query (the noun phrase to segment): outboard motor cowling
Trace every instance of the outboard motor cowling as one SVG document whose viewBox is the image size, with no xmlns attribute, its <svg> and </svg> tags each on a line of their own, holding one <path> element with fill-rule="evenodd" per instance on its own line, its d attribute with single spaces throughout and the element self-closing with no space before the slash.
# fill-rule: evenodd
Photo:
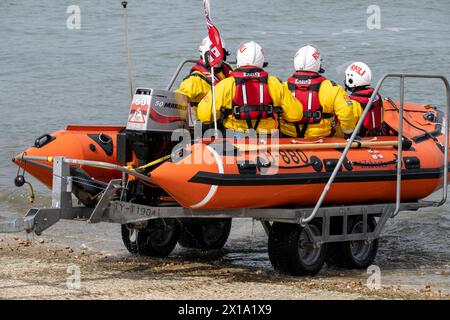
<svg viewBox="0 0 450 320">
<path fill-rule="evenodd" d="M 143 163 L 147 163 L 169 153 L 172 147 L 171 136 L 172 132 L 177 129 L 188 128 L 189 119 L 188 108 L 188 100 L 186 96 L 179 93 L 161 90 L 146 88 L 137 88 L 134 95 L 131 106 L 125 133 L 127 142 L 139 160 Z"/>
<path fill-rule="evenodd" d="M 137 88 L 133 99 L 127 124 L 127 131 L 163 132 L 172 132 L 177 129 L 187 127 L 188 117 L 188 101 L 186 96 L 179 93 L 161 90 L 141 88 Z"/>
</svg>

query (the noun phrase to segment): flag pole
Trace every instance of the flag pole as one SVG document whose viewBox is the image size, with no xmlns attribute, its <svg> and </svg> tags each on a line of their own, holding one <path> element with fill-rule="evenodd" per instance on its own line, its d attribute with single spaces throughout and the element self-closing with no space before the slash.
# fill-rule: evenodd
<svg viewBox="0 0 450 320">
<path fill-rule="evenodd" d="M 131 55 L 129 46 L 128 27 L 128 12 L 127 8 L 128 2 L 126 1 L 122 1 L 122 5 L 124 13 L 124 17 L 125 37 L 125 43 L 127 51 L 128 72 L 129 87 L 131 100 L 132 99 L 133 99 L 134 92 L 133 91 L 133 76 L 132 72 Z"/>
<path fill-rule="evenodd" d="M 218 133 L 217 122 L 216 106 L 215 91 L 215 81 L 214 68 L 215 67 L 211 66 L 211 79 L 212 83 L 211 87 L 212 99 L 212 109 L 214 124 L 214 134 L 216 138 Z"/>
<path fill-rule="evenodd" d="M 215 79 L 214 66 L 223 61 L 224 56 L 222 44 L 219 31 L 214 25 L 210 17 L 210 5 L 209 0 L 203 0 L 204 11 L 208 32 L 208 36 L 210 40 L 211 44 L 208 58 L 211 69 L 211 83 L 212 105 L 212 109 L 214 125 L 214 136 L 218 137 L 216 106 L 215 83 Z"/>
</svg>

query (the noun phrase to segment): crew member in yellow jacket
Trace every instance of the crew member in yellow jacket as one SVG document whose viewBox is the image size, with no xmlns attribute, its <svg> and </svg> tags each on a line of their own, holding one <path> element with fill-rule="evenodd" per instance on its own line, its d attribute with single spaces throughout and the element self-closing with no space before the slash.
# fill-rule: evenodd
<svg viewBox="0 0 450 320">
<path fill-rule="evenodd" d="M 195 65 L 191 69 L 190 73 L 181 83 L 176 92 L 184 94 L 187 96 L 191 106 L 196 110 L 199 102 L 202 100 L 211 89 L 211 68 L 209 65 L 209 52 L 211 45 L 210 37 L 205 37 L 200 44 L 199 49 L 200 57 Z M 214 68 L 214 82 L 215 84 L 228 77 L 232 71 L 232 67 L 227 63 L 224 60 L 220 65 Z M 229 54 L 225 49 L 225 57 Z"/>
<path fill-rule="evenodd" d="M 276 77 L 270 75 L 262 69 L 264 64 L 264 54 L 262 49 L 257 43 L 250 41 L 242 44 L 237 52 L 237 69 L 231 73 L 230 77 L 222 81 L 215 87 L 216 111 L 217 119 L 222 119 L 223 128 L 243 132 L 253 129 L 260 133 L 269 133 L 274 129 L 278 129 L 280 119 L 293 122 L 298 121 L 302 118 L 302 105 Z M 211 91 L 200 103 L 198 107 L 198 119 L 203 122 L 209 123 L 213 120 L 212 99 Z"/>
<path fill-rule="evenodd" d="M 355 124 L 352 103 L 348 95 L 342 87 L 322 76 L 321 57 L 319 50 L 312 46 L 308 45 L 299 49 L 296 54 L 294 60 L 294 65 L 296 72 L 287 80 L 286 84 L 293 96 L 301 102 L 303 106 L 303 117 L 299 122 L 285 121 L 281 120 L 281 130 L 283 134 L 293 137 L 327 137 L 334 134 L 333 125 L 335 115 L 339 122 L 345 137 L 350 136 L 353 131 Z"/>
</svg>

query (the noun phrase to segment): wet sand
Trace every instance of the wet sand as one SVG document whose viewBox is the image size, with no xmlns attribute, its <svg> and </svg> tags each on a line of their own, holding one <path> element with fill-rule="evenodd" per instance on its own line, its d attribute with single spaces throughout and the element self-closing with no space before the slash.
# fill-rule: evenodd
<svg viewBox="0 0 450 320">
<path fill-rule="evenodd" d="M 127 254 L 119 255 L 109 255 L 83 247 L 77 248 L 55 243 L 51 240 L 38 238 L 31 241 L 22 236 L 0 235 L 0 299 L 7 299 L 450 299 L 450 294 L 444 293 L 429 286 L 413 289 L 390 285 L 372 290 L 368 289 L 365 282 L 345 273 L 329 276 L 323 276 L 312 278 L 295 278 L 282 276 L 270 270 L 235 265 L 201 257 L 186 259 L 175 258 L 159 259 L 132 256 Z M 71 275 L 67 270 L 72 264 L 80 267 L 80 290 L 68 289 L 66 282 Z"/>
</svg>

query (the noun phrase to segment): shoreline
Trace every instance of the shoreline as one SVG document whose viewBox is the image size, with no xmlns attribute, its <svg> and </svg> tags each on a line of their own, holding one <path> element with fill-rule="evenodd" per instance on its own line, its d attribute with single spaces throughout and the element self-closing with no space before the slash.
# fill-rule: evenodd
<svg viewBox="0 0 450 320">
<path fill-rule="evenodd" d="M 232 299 L 390 299 L 450 299 L 450 295 L 426 286 L 420 290 L 403 288 L 399 286 L 383 286 L 379 289 L 369 290 L 363 282 L 342 274 L 338 276 L 319 276 L 312 278 L 296 278 L 283 276 L 271 271 L 226 264 L 219 261 L 205 261 L 201 259 L 182 260 L 175 258 L 158 259 L 125 255 L 112 256 L 84 248 L 74 248 L 39 238 L 33 242 L 17 235 L 0 235 L 0 299 L 215 299 L 227 300 Z M 77 266 L 80 271 L 80 290 L 67 289 L 67 278 L 73 276 L 68 266 Z"/>
</svg>

